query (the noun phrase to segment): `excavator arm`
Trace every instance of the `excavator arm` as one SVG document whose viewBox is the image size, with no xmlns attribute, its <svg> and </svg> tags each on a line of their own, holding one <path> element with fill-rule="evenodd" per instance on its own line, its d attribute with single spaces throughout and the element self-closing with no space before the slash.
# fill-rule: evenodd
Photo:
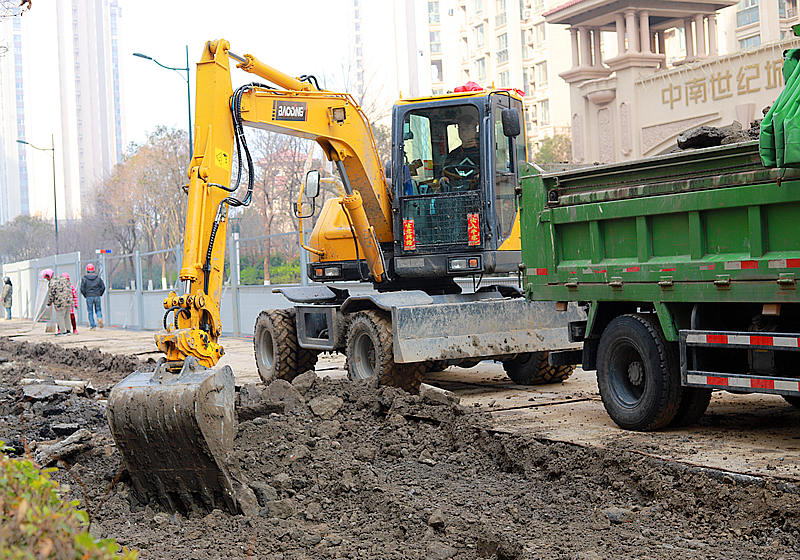
<svg viewBox="0 0 800 560">
<path fill-rule="evenodd" d="M 172 509 L 184 509 L 224 507 L 233 512 L 245 511 L 253 501 L 252 493 L 226 465 L 236 430 L 233 371 L 227 366 L 214 368 L 224 351 L 218 340 L 222 331 L 220 311 L 228 212 L 231 207 L 246 206 L 252 197 L 254 171 L 243 128 L 250 126 L 315 140 L 341 173 L 344 194 L 338 198 L 354 236 L 363 251 L 374 282 L 383 282 L 386 275 L 379 243 L 393 241 L 391 200 L 369 124 L 356 102 L 347 94 L 322 91 L 308 80 L 293 78 L 260 62 L 251 55 L 239 56 L 230 52 L 227 40 L 206 43 L 197 70 L 195 142 L 188 172 L 188 197 L 182 266 L 178 275 L 184 286 L 182 295 L 172 291 L 164 300 L 164 331 L 155 335 L 156 344 L 164 354 L 152 371 L 136 371 L 114 387 L 109 397 L 107 414 L 111 431 L 140 501 L 155 500 Z M 249 84 L 233 90 L 229 68 L 233 62 L 275 85 Z M 247 188 L 239 185 L 246 174 Z"/>
</svg>

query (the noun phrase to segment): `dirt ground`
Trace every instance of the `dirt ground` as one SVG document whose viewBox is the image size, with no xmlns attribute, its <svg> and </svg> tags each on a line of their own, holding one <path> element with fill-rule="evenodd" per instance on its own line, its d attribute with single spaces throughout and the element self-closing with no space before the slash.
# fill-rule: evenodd
<svg viewBox="0 0 800 560">
<path fill-rule="evenodd" d="M 105 398 L 111 385 L 137 367 L 146 356 L 115 356 L 90 350 L 0 339 L 0 383 L 0 436 L 17 452 L 40 456 L 48 445 L 86 428 L 91 438 L 59 459 L 57 476 L 70 498 L 79 500 L 91 515 L 93 533 L 139 549 L 143 558 L 462 558 L 520 558 L 587 559 L 614 558 L 796 558 L 800 553 L 800 494 L 787 471 L 767 470 L 767 476 L 743 476 L 735 470 L 708 469 L 701 459 L 711 448 L 697 443 L 750 432 L 744 442 L 769 434 L 794 431 L 797 413 L 777 400 L 746 404 L 747 415 L 726 410 L 727 402 L 718 398 L 697 432 L 634 434 L 617 430 L 611 439 L 602 420 L 578 430 L 605 444 L 561 442 L 556 436 L 569 428 L 547 417 L 596 403 L 590 388 L 581 379 L 539 389 L 509 386 L 490 365 L 467 382 L 456 368 L 431 376 L 430 383 L 457 390 L 462 404 L 440 404 L 388 388 L 352 384 L 336 375 L 315 378 L 311 387 L 285 387 L 283 407 L 264 416 L 250 413 L 263 397 L 261 385 L 246 385 L 240 392 L 240 422 L 231 466 L 257 494 L 258 506 L 251 515 L 232 516 L 218 510 L 181 516 L 136 501 L 105 422 Z M 22 395 L 22 380 L 34 378 L 91 381 L 91 387 L 77 387 L 36 400 Z M 660 459 L 660 441 L 695 451 L 696 461 Z M 796 460 L 796 450 L 771 447 L 776 467 Z M 318 365 L 319 374 L 335 372 L 336 362 Z"/>
</svg>

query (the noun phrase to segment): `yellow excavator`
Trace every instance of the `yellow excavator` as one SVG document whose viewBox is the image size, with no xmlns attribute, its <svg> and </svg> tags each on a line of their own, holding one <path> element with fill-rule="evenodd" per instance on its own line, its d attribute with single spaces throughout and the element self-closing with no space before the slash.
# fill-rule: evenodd
<svg viewBox="0 0 800 560">
<path fill-rule="evenodd" d="M 250 490 L 227 467 L 236 430 L 233 371 L 227 366 L 214 368 L 222 355 L 220 310 L 228 210 L 251 203 L 254 170 L 243 127 L 248 126 L 314 140 L 338 171 L 342 195 L 326 201 L 319 212 L 308 242 L 301 245 L 312 257 L 306 273 L 317 284 L 279 289 L 292 307 L 261 311 L 254 328 L 254 351 L 262 380 L 289 379 L 314 367 L 320 351 L 341 352 L 347 356 L 348 375 L 355 380 L 378 375 L 381 382 L 415 390 L 426 372 L 451 365 L 470 367 L 485 359 L 499 360 L 512 380 L 523 385 L 564 380 L 580 360 L 580 349 L 568 337 L 567 321 L 581 319 L 579 311 L 526 301 L 514 282 L 520 260 L 518 201 L 520 174 L 536 172 L 525 160 L 525 143 L 517 140 L 522 126 L 522 101 L 518 92 L 467 86 L 445 95 L 399 101 L 392 110 L 392 162 L 383 169 L 368 120 L 350 94 L 322 90 L 313 76 L 292 77 L 266 65 L 251 55 L 235 55 L 226 40 L 207 42 L 197 67 L 195 143 L 188 171 L 188 207 L 181 268 L 182 294 L 172 292 L 164 299 L 164 331 L 154 336 L 163 356 L 152 371 L 135 371 L 111 390 L 107 411 L 110 427 L 140 501 L 156 500 L 172 510 L 223 508 L 240 512 Z M 321 173 L 310 169 L 294 211 L 301 222 L 316 215 Z M 232 88 L 230 69 L 233 64 L 268 81 Z M 352 293 L 337 281 L 371 282 L 373 289 Z M 506 273 L 505 282 L 484 282 L 484 275 Z"/>
</svg>

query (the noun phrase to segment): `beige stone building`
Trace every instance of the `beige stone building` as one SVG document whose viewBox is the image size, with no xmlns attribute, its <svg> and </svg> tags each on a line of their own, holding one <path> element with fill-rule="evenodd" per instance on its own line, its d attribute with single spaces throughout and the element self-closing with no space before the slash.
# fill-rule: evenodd
<svg viewBox="0 0 800 560">
<path fill-rule="evenodd" d="M 548 23 L 569 28 L 571 38 L 572 67 L 559 75 L 570 85 L 571 121 L 574 161 L 579 162 L 613 162 L 655 155 L 670 150 L 680 132 L 701 124 L 724 125 L 736 119 L 746 125 L 776 98 L 782 86 L 781 63 L 783 49 L 796 43 L 793 39 L 778 40 L 723 55 L 719 54 L 717 14 L 722 9 L 737 8 L 735 0 L 711 0 L 700 2 L 673 0 L 638 4 L 636 9 L 626 3 L 601 0 L 574 0 L 545 13 Z M 605 31 L 613 34 L 617 51 L 614 56 L 604 56 L 601 40 Z"/>
</svg>

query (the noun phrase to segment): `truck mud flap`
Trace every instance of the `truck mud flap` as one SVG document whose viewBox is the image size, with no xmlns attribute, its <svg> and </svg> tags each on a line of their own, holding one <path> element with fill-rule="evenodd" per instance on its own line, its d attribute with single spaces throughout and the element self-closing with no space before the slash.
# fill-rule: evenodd
<svg viewBox="0 0 800 560">
<path fill-rule="evenodd" d="M 569 343 L 567 326 L 570 321 L 585 320 L 585 314 L 574 304 L 570 304 L 568 311 L 556 312 L 554 302 L 529 302 L 522 298 L 504 298 L 463 302 L 439 303 L 397 307 L 392 307 L 394 354 L 395 361 L 400 363 L 467 358 L 479 358 L 530 352 L 576 349 L 581 347 L 580 343 Z"/>
</svg>

